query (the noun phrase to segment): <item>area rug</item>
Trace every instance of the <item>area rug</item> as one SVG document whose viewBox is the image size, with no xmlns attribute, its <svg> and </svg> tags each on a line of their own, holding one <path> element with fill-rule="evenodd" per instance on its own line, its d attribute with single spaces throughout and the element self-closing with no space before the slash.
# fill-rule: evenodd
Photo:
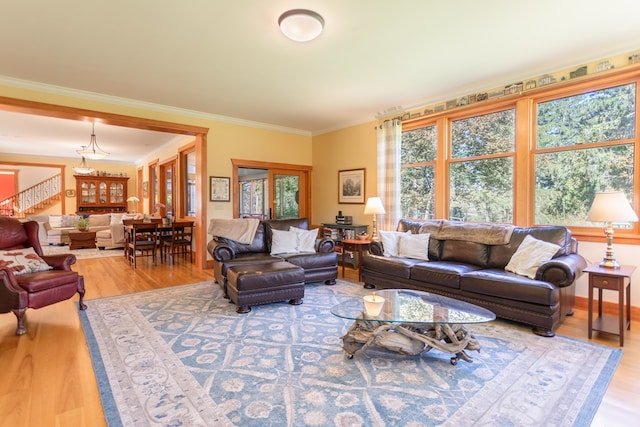
<svg viewBox="0 0 640 427">
<path fill-rule="evenodd" d="M 404 356 L 368 347 L 349 359 L 342 350 L 340 337 L 347 331 L 350 321 L 330 315 L 331 306 L 348 298 L 358 298 L 367 292 L 359 285 L 339 280 L 336 286 L 306 285 L 304 303 L 295 307 L 285 302 L 255 306 L 249 314 L 235 314 L 235 306 L 224 299 L 218 285 L 208 282 L 87 301 L 88 309 L 80 314 L 109 426 L 390 426 L 586 426 L 591 422 L 621 357 L 621 350 L 562 337 L 544 338 L 534 335 L 528 328 L 500 321 L 470 326 L 483 347 L 480 353 L 473 352 L 474 363 L 450 364 L 450 355 L 433 350 L 418 356 Z"/>
<path fill-rule="evenodd" d="M 101 250 L 96 248 L 90 248 L 70 250 L 68 245 L 59 246 L 53 245 L 43 245 L 42 247 L 44 255 L 52 255 L 66 253 L 71 253 L 75 255 L 77 259 L 103 258 L 104 257 L 124 256 L 123 248 L 119 248 L 105 249 Z"/>
</svg>

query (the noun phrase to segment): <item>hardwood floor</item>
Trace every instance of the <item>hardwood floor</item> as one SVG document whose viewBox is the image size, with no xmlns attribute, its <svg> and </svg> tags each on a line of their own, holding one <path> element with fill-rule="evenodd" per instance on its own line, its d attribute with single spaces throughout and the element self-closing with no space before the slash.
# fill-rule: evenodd
<svg viewBox="0 0 640 427">
<path fill-rule="evenodd" d="M 40 309 L 27 311 L 27 334 L 19 337 L 15 336 L 16 319 L 12 313 L 0 314 L 0 426 L 84 426 L 97 427 L 106 425 L 91 362 L 77 312 L 77 298 Z M 182 262 L 152 266 L 143 259 L 135 270 L 128 265 L 123 257 L 79 260 L 73 268 L 85 276 L 86 298 L 91 299 L 212 280 L 212 270 L 200 271 L 190 264 Z M 640 321 L 633 321 L 631 331 L 627 332 L 622 360 L 618 368 L 594 419 L 593 426 L 624 426 L 635 425 L 640 417 L 640 368 Z M 587 341 L 587 312 L 577 309 L 573 317 L 567 319 L 559 329 L 558 334 Z M 597 334 L 592 341 L 615 347 L 618 343 L 618 337 Z M 346 280 L 357 281 L 357 271 L 346 269 Z"/>
</svg>

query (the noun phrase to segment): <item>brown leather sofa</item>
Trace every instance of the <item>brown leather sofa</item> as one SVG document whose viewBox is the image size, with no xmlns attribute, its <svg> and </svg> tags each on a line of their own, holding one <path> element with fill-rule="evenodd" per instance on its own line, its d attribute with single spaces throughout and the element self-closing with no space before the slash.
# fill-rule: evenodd
<svg viewBox="0 0 640 427">
<path fill-rule="evenodd" d="M 494 312 L 496 316 L 534 326 L 535 334 L 551 337 L 565 315 L 571 315 L 575 297 L 575 282 L 587 264 L 584 258 L 577 253 L 578 242 L 564 226 L 544 226 L 528 228 L 513 227 L 508 242 L 501 244 L 484 244 L 466 240 L 441 239 L 443 228 L 454 223 L 443 220 L 418 221 L 403 219 L 398 224 L 397 231 L 416 233 L 431 233 L 428 245 L 428 260 L 384 256 L 383 242 L 371 242 L 369 254 L 364 256 L 362 262 L 362 277 L 366 288 L 406 288 L 436 293 L 482 306 Z M 504 270 L 511 258 L 527 235 L 543 241 L 550 242 L 560 247 L 553 257 L 538 268 L 534 279 Z M 471 228 L 481 231 L 483 224 L 469 224 Z M 456 223 L 456 227 L 464 227 L 466 223 Z"/>
<path fill-rule="evenodd" d="M 214 260 L 214 277 L 217 282 L 226 292 L 227 280 L 227 270 L 232 267 L 248 263 L 255 264 L 269 264 L 281 261 L 285 261 L 304 269 L 304 283 L 323 282 L 328 285 L 335 284 L 338 273 L 338 266 L 334 240 L 327 238 L 317 238 L 315 244 L 315 253 L 296 253 L 271 255 L 272 230 L 289 231 L 290 226 L 308 231 L 309 227 L 307 218 L 296 218 L 298 219 L 275 220 L 264 220 L 260 221 L 253 240 L 250 244 L 244 244 L 227 238 L 212 236 L 212 240 L 208 242 L 207 249 Z"/>
</svg>

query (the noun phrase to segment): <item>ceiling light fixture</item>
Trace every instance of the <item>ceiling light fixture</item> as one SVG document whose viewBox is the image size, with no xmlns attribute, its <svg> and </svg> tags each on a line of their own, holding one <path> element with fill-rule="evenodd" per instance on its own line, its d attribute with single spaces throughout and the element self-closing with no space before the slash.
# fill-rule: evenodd
<svg viewBox="0 0 640 427">
<path fill-rule="evenodd" d="M 104 158 L 110 154 L 104 151 L 98 146 L 95 133 L 95 123 L 92 123 L 92 132 L 89 145 L 81 147 L 83 148 L 77 151 L 77 153 L 86 158 L 95 160 Z"/>
<path fill-rule="evenodd" d="M 279 16 L 278 22 L 281 32 L 290 39 L 299 42 L 305 42 L 310 41 L 316 38 L 322 33 L 324 25 L 324 19 L 317 13 L 310 10 L 302 9 L 292 9 Z"/>
<path fill-rule="evenodd" d="M 84 175 L 92 173 L 95 169 L 91 168 L 87 165 L 85 157 L 83 156 L 81 162 L 79 166 L 73 168 L 73 169 L 75 173 Z"/>
</svg>

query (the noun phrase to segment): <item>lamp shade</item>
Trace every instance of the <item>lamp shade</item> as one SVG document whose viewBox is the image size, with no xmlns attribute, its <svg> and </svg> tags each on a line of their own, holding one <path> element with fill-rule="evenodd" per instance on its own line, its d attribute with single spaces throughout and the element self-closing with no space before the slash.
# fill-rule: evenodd
<svg viewBox="0 0 640 427">
<path fill-rule="evenodd" d="M 382 201 L 380 197 L 370 197 L 367 201 L 364 212 L 364 214 L 385 214 L 385 210 L 383 206 Z"/>
<path fill-rule="evenodd" d="M 310 41 L 316 38 L 323 32 L 324 20 L 319 14 L 310 10 L 300 9 L 295 9 L 285 12 L 280 16 L 278 21 L 281 32 L 289 39 L 299 42 L 305 42 Z"/>
<path fill-rule="evenodd" d="M 624 192 L 619 191 L 617 192 L 604 192 L 596 193 L 595 197 L 587 216 L 587 221 L 600 222 L 616 222 L 620 223 L 629 222 L 638 222 L 638 217 L 632 208 Z"/>
</svg>

